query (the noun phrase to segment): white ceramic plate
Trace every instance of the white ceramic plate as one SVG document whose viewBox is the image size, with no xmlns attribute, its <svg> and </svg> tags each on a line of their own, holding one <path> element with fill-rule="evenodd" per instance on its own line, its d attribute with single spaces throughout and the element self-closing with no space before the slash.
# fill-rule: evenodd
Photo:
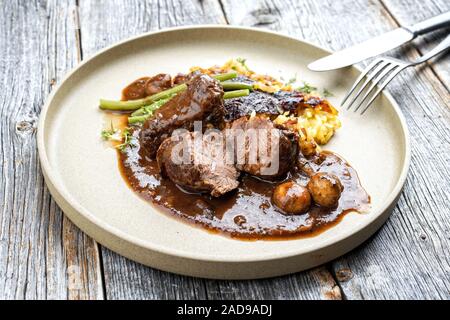
<svg viewBox="0 0 450 320">
<path fill-rule="evenodd" d="M 49 188 L 56 201 L 70 219 L 89 235 L 105 246 L 127 257 L 156 268 L 177 273 L 201 277 L 231 279 L 260 278 L 296 272 L 324 263 L 349 251 L 361 243 L 377 230 L 388 217 L 401 191 L 409 165 L 410 151 L 408 133 L 404 119 L 394 100 L 386 94 L 377 99 L 376 104 L 362 117 L 342 110 L 340 115 L 343 126 L 327 146 L 348 160 L 359 174 L 362 184 L 372 197 L 372 210 L 366 214 L 350 213 L 336 226 L 312 238 L 281 241 L 241 241 L 210 233 L 155 210 L 132 191 L 120 175 L 116 153 L 112 148 L 108 148 L 100 138 L 105 119 L 104 113 L 98 109 L 98 98 L 118 99 L 122 88 L 137 78 L 161 72 L 174 74 L 187 71 L 189 67 L 197 65 L 206 67 L 223 63 L 231 57 L 245 57 L 254 71 L 283 76 L 288 79 L 297 73 L 298 78 L 327 89 L 336 95 L 330 99 L 336 106 L 359 72 L 355 67 L 326 73 L 314 73 L 307 70 L 306 65 L 329 52 L 311 44 L 285 36 L 262 30 L 220 26 L 203 26 L 170 29 L 133 38 L 102 51 L 73 70 L 50 96 L 41 114 L 38 132 L 38 146 L 43 171 Z"/>
</svg>

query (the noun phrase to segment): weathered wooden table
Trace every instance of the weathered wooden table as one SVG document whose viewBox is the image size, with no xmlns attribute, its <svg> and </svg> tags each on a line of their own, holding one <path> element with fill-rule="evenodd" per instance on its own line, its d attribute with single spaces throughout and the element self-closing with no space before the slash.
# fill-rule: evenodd
<svg viewBox="0 0 450 320">
<path fill-rule="evenodd" d="M 409 24 L 449 10 L 449 0 L 244 1 L 240 0 L 172 0 L 168 1 L 76 0 L 0 0 L 0 150 L 0 299 L 164 299 L 168 298 L 205 299 L 239 298 L 260 299 L 318 299 L 450 298 L 450 69 L 450 56 L 438 58 L 421 68 L 404 72 L 388 88 L 403 110 L 411 132 L 412 162 L 405 188 L 392 216 L 376 235 L 354 251 L 326 265 L 301 273 L 272 279 L 253 281 L 213 281 L 180 276 L 152 269 L 128 260 L 99 245 L 74 226 L 63 214 L 51 197 L 43 181 L 36 149 L 36 125 L 40 110 L 49 92 L 68 70 L 100 49 L 122 39 L 148 31 L 178 25 L 203 24 L 234 24 L 277 30 L 337 50 L 399 26 Z M 435 45 L 449 33 L 449 29 L 436 32 L 403 47 L 392 54 L 413 59 Z"/>
</svg>

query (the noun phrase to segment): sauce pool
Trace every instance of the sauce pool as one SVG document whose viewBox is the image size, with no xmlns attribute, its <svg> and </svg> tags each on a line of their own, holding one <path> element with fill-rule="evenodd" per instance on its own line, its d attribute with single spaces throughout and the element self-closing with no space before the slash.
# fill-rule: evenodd
<svg viewBox="0 0 450 320">
<path fill-rule="evenodd" d="M 119 167 L 126 182 L 137 194 L 161 211 L 204 228 L 213 232 L 225 234 L 241 240 L 281 240 L 314 236 L 335 225 L 349 212 L 364 212 L 369 209 L 370 197 L 361 185 L 356 172 L 344 159 L 332 152 L 324 151 L 309 159 L 299 159 L 301 170 L 292 170 L 284 181 L 291 180 L 303 186 L 307 183 L 311 174 L 318 172 L 331 173 L 339 177 L 344 188 L 336 208 L 331 209 L 312 205 L 307 213 L 299 215 L 283 215 L 271 202 L 272 192 L 277 184 L 283 181 L 267 182 L 248 175 L 243 175 L 238 189 L 219 198 L 215 198 L 205 194 L 189 193 L 179 187 L 168 179 L 164 179 L 160 176 L 158 166 L 155 160 L 147 161 L 139 156 L 139 129 L 135 129 L 133 133 L 136 143 L 119 153 Z"/>
</svg>

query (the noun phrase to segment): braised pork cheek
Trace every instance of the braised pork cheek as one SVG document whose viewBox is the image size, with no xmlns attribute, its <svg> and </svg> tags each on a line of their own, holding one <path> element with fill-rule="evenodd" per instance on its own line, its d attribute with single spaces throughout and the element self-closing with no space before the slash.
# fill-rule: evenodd
<svg viewBox="0 0 450 320">
<path fill-rule="evenodd" d="M 206 75 L 195 75 L 187 84 L 187 89 L 170 100 L 155 112 L 153 116 L 144 123 L 140 138 L 142 156 L 151 158 L 155 157 L 160 144 L 172 134 L 175 129 L 182 128 L 192 131 L 195 121 L 202 121 L 203 126 L 210 122 L 214 123 L 222 120 L 223 116 L 223 89 L 218 81 Z"/>
<path fill-rule="evenodd" d="M 271 94 L 260 91 L 252 91 L 248 96 L 240 97 L 239 98 L 227 99 L 225 102 L 225 120 L 229 122 L 233 121 L 244 116 L 252 114 L 252 112 L 256 112 L 257 114 L 278 115 L 280 114 L 279 101 Z"/>
<path fill-rule="evenodd" d="M 264 116 L 259 116 L 249 117 L 251 118 L 244 117 L 240 118 L 232 123 L 231 128 L 235 135 L 237 155 L 236 164 L 237 169 L 254 176 L 268 180 L 276 180 L 284 177 L 295 165 L 298 153 L 298 145 L 297 136 L 293 133 L 289 131 L 276 128 L 271 120 Z"/>
<path fill-rule="evenodd" d="M 151 78 L 148 77 L 144 77 L 138 79 L 134 81 L 125 88 L 122 91 L 122 100 L 132 100 L 144 98 L 146 96 L 145 89 L 146 82 Z"/>
<path fill-rule="evenodd" d="M 248 96 L 224 100 L 225 109 L 224 120 L 230 122 L 235 120 L 243 116 L 249 115 L 255 112 L 258 114 L 264 114 L 273 118 L 285 112 L 290 112 L 299 111 L 308 108 L 315 108 L 319 107 L 326 111 L 332 111 L 327 101 L 315 96 L 308 95 L 298 91 L 279 91 L 273 94 L 257 90 L 253 90 Z"/>
<path fill-rule="evenodd" d="M 122 90 L 122 100 L 130 100 L 141 99 L 148 96 L 161 92 L 172 87 L 172 77 L 168 74 L 158 74 L 152 77 L 143 77 L 138 79 L 134 81 Z"/>
<path fill-rule="evenodd" d="M 157 153 L 157 160 L 162 176 L 169 179 L 187 191 L 192 191 L 210 193 L 213 197 L 218 197 L 228 192 L 237 188 L 239 184 L 238 178 L 239 174 L 233 163 L 227 164 L 224 160 L 224 149 L 223 136 L 220 132 L 210 139 L 202 136 L 201 132 L 187 132 L 174 137 L 167 138 L 160 146 Z M 195 144 L 196 136 L 198 140 L 198 145 Z M 220 141 L 214 142 L 215 139 Z"/>
<path fill-rule="evenodd" d="M 172 79 L 170 75 L 168 74 L 157 74 L 146 81 L 145 86 L 145 94 L 148 96 L 155 94 L 168 89 L 172 87 Z"/>
</svg>

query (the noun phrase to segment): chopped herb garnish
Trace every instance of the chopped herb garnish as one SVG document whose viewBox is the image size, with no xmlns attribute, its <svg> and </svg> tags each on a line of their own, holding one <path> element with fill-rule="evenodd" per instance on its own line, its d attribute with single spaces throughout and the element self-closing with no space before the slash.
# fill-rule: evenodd
<svg viewBox="0 0 450 320">
<path fill-rule="evenodd" d="M 295 74 L 294 77 L 290 78 L 286 84 L 286 85 L 290 85 L 294 84 L 297 80 L 297 74 Z"/>
<path fill-rule="evenodd" d="M 310 93 L 318 89 L 317 88 L 311 85 L 306 82 L 303 82 L 303 86 L 298 87 L 296 90 L 305 93 Z"/>
<path fill-rule="evenodd" d="M 115 147 L 121 151 L 123 151 L 129 146 L 133 146 L 134 144 L 132 133 L 131 132 L 129 127 L 125 128 L 122 135 L 123 139 L 123 143 L 120 144 Z"/>
<path fill-rule="evenodd" d="M 241 57 L 237 58 L 236 57 L 236 61 L 242 65 L 245 69 L 249 69 L 248 68 L 246 64 L 246 59 L 244 58 L 239 58 Z"/>
<path fill-rule="evenodd" d="M 106 129 L 101 131 L 101 137 L 106 141 L 107 141 L 114 138 L 120 131 L 120 130 L 114 128 L 112 121 L 111 120 L 111 125 L 110 129 Z"/>
<path fill-rule="evenodd" d="M 323 96 L 326 97 L 331 97 L 335 95 L 327 89 L 325 87 L 323 90 Z"/>
</svg>

